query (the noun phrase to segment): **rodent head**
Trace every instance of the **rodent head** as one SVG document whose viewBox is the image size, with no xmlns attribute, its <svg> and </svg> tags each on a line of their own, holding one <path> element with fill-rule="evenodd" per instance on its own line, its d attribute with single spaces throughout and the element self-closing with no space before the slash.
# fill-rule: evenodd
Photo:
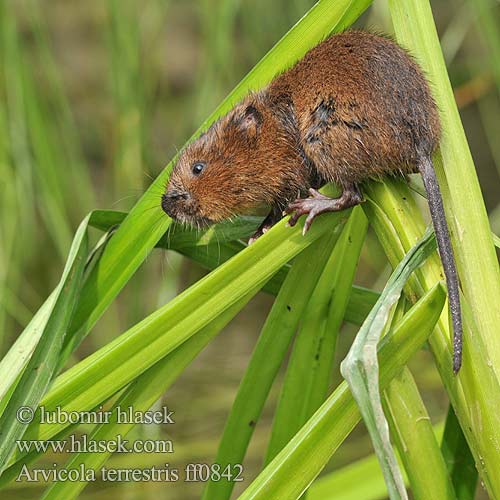
<svg viewBox="0 0 500 500">
<path fill-rule="evenodd" d="M 287 179 L 286 171 L 294 170 L 290 162 L 292 157 L 296 160 L 298 154 L 293 142 L 283 130 L 282 125 L 266 102 L 266 96 L 262 93 L 250 95 L 237 105 L 226 115 L 214 123 L 207 131 L 183 150 L 173 170 L 161 203 L 163 210 L 173 218 L 181 222 L 200 227 L 246 213 L 261 205 L 272 205 L 283 198 L 284 192 L 292 188 L 297 193 L 294 182 Z"/>
</svg>

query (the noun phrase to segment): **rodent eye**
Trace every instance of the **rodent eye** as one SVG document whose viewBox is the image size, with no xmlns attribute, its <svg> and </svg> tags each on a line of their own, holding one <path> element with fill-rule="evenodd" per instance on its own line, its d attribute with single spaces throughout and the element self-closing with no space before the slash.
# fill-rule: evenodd
<svg viewBox="0 0 500 500">
<path fill-rule="evenodd" d="M 192 169 L 192 173 L 197 176 L 198 175 L 202 172 L 205 167 L 205 163 L 201 162 L 197 162 L 193 164 Z"/>
</svg>

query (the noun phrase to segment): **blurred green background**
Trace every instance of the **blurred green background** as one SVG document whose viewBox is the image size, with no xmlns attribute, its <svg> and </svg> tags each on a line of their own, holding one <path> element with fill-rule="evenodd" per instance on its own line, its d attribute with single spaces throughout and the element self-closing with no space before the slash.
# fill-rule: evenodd
<svg viewBox="0 0 500 500">
<path fill-rule="evenodd" d="M 0 0 L 0 346 L 4 354 L 58 281 L 77 223 L 93 208 L 129 209 L 147 186 L 213 108 L 282 35 L 315 3 L 307 0 L 108 0 L 67 1 L 59 0 Z M 432 0 L 432 5 L 448 67 L 493 226 L 498 235 L 500 228 L 500 5 L 493 0 Z M 135 437 L 172 438 L 176 450 L 169 462 L 180 469 L 186 462 L 212 462 L 226 416 L 272 300 L 261 292 L 209 346 L 161 401 L 175 411 L 175 427 L 145 426 L 136 429 Z M 206 272 L 172 252 L 154 251 L 80 347 L 72 361 L 83 358 L 159 307 Z M 90 484 L 82 497 L 148 498 L 161 494 L 165 499 L 198 499 L 202 485 L 178 482 L 169 484 Z M 410 364 L 434 422 L 443 420 L 448 403 L 427 352 L 421 352 Z M 374 237 L 367 240 L 356 282 L 379 290 L 388 274 L 385 258 Z M 252 478 L 260 468 L 279 384 L 279 379 L 251 444 L 245 466 L 245 477 Z M 360 425 L 331 461 L 330 470 L 371 453 L 371 444 Z M 356 26 L 391 33 L 391 28 L 384 1 L 378 1 L 359 21 Z M 145 454 L 112 457 L 109 466 L 145 467 L 165 463 L 165 457 Z M 34 498 L 40 485 L 14 487 L 6 495 L 12 498 Z M 354 329 L 346 326 L 337 355 L 342 359 L 351 343 Z M 337 365 L 334 384 L 340 379 Z"/>
</svg>

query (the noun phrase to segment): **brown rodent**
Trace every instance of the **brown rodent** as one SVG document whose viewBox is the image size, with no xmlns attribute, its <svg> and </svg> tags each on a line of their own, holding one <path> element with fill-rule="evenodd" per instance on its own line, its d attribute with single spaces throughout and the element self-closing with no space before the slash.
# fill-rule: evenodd
<svg viewBox="0 0 500 500">
<path fill-rule="evenodd" d="M 454 333 L 454 372 L 458 372 L 461 364 L 462 342 L 462 326 L 457 273 L 440 193 L 431 158 L 440 138 L 439 116 L 427 83 L 419 68 L 408 53 L 388 38 L 361 31 L 348 31 L 328 38 L 311 50 L 296 65 L 278 76 L 263 90 L 250 94 L 182 151 L 161 201 L 163 210 L 175 219 L 199 227 L 251 211 L 261 205 L 270 206 L 270 213 L 252 239 L 257 238 L 279 220 L 285 211 L 292 214 L 288 223 L 293 226 L 301 215 L 308 214 L 304 227 L 305 233 L 316 215 L 353 206 L 363 201 L 359 186 L 364 180 L 389 174 L 420 172 L 423 178 L 440 253 L 446 275 Z M 327 198 L 314 189 L 330 181 L 341 187 L 343 191 L 338 199 Z"/>
</svg>

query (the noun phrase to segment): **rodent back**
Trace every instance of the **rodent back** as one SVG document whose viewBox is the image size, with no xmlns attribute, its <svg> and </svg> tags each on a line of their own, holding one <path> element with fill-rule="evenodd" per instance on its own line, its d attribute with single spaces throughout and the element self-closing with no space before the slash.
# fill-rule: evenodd
<svg viewBox="0 0 500 500">
<path fill-rule="evenodd" d="M 358 182 L 368 177 L 384 175 L 394 170 L 410 172 L 414 171 L 420 155 L 430 155 L 439 142 L 440 130 L 438 113 L 427 83 L 420 69 L 408 53 L 395 43 L 387 38 L 361 31 L 350 31 L 331 36 L 310 51 L 292 68 L 275 79 L 269 87 L 269 95 L 289 95 L 292 100 L 304 150 L 324 178 L 342 184 L 353 181 Z"/>
</svg>

